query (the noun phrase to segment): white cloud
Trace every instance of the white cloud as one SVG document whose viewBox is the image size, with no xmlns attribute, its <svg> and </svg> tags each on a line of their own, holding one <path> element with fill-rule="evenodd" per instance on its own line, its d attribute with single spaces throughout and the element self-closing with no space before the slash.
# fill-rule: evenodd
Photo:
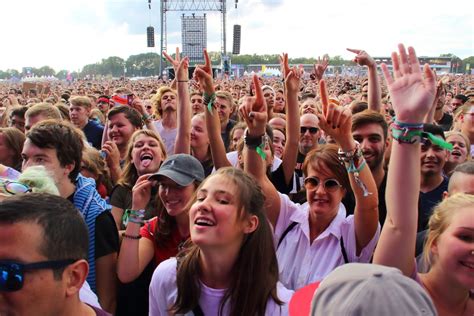
<svg viewBox="0 0 474 316">
<path fill-rule="evenodd" d="M 325 53 L 342 56 L 349 59 L 352 55 L 345 48 L 362 48 L 374 56 L 388 56 L 399 42 L 415 46 L 419 55 L 434 56 L 444 53 L 453 53 L 462 58 L 474 55 L 473 43 L 474 25 L 471 0 L 455 0 L 448 3 L 440 0 L 429 1 L 399 0 L 395 2 L 366 0 L 352 1 L 266 0 L 240 0 L 238 9 L 234 9 L 234 1 L 228 1 L 227 50 L 232 50 L 232 24 L 242 24 L 241 53 L 271 54 L 287 52 L 293 57 L 321 55 Z M 3 1 L 0 23 L 3 44 L 0 50 L 0 69 L 19 68 L 26 66 L 40 67 L 47 64 L 57 70 L 64 69 L 76 70 L 89 63 L 93 63 L 110 56 L 118 56 L 125 58 L 132 54 L 159 50 L 159 0 L 152 0 L 152 15 L 148 12 L 147 0 L 82 0 L 78 1 L 48 0 L 38 1 Z M 212 51 L 220 50 L 220 16 L 216 13 L 208 13 L 208 49 Z M 168 18 L 168 50 L 174 51 L 174 46 L 181 46 L 179 13 L 169 13 Z M 147 49 L 145 29 L 151 22 L 155 29 L 155 41 L 157 48 Z"/>
</svg>

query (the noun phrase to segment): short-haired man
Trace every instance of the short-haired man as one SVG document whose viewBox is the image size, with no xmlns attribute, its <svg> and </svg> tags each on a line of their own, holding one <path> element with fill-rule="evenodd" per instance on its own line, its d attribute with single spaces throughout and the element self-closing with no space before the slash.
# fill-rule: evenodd
<svg viewBox="0 0 474 316">
<path fill-rule="evenodd" d="M 303 163 L 307 154 L 312 150 L 317 148 L 321 135 L 321 131 L 319 127 L 319 121 L 318 117 L 314 114 L 310 113 L 305 113 L 300 118 L 300 137 L 299 141 L 298 148 L 297 162 L 295 168 L 295 172 L 297 176 L 295 185 L 293 187 L 292 194 L 300 192 L 303 187 L 304 180 L 303 169 Z M 303 202 L 302 198 L 305 199 L 305 194 L 292 195 L 292 200 Z"/>
<path fill-rule="evenodd" d="M 195 91 L 190 94 L 190 99 L 192 110 L 192 114 L 193 116 L 200 113 L 204 112 L 205 108 L 203 102 L 203 98 L 202 93 L 198 91 Z"/>
<path fill-rule="evenodd" d="M 94 120 L 90 120 L 90 114 L 92 107 L 91 100 L 87 97 L 82 96 L 78 96 L 70 99 L 69 115 L 71 121 L 75 126 L 83 131 L 88 141 L 91 145 L 97 149 L 101 148 L 102 137 L 104 128 L 101 124 Z"/>
<path fill-rule="evenodd" d="M 56 107 L 48 103 L 44 102 L 45 103 L 38 103 L 31 106 L 25 113 L 25 130 L 27 131 L 33 127 L 37 123 L 49 119 L 62 120 L 61 114 L 60 110 Z"/>
<path fill-rule="evenodd" d="M 352 135 L 355 140 L 360 143 L 360 147 L 367 163 L 371 171 L 378 189 L 379 205 L 379 221 L 382 226 L 384 224 L 386 216 L 385 191 L 386 187 L 387 174 L 384 168 L 384 160 L 385 152 L 389 144 L 388 135 L 388 126 L 383 115 L 378 112 L 370 110 L 366 110 L 355 114 L 352 118 Z"/>
<path fill-rule="evenodd" d="M 69 123 L 47 120 L 36 124 L 28 133 L 22 152 L 23 163 L 22 169 L 35 165 L 42 165 L 49 171 L 55 182 L 61 196 L 71 201 L 82 214 L 88 227 L 89 241 L 88 258 L 90 269 L 87 280 L 93 290 L 97 293 L 101 306 L 106 310 L 112 312 L 115 306 L 116 276 L 116 266 L 118 247 L 118 234 L 114 220 L 110 212 L 110 206 L 101 198 L 96 190 L 95 181 L 80 175 L 83 146 L 83 141 L 80 131 Z"/>
<path fill-rule="evenodd" d="M 84 220 L 71 203 L 60 197 L 47 194 L 32 193 L 21 196 L 14 196 L 0 203 L 0 315 L 56 315 L 60 316 L 79 315 L 109 315 L 98 308 L 81 302 L 79 293 L 85 281 L 89 271 L 88 256 L 88 233 Z"/>
<path fill-rule="evenodd" d="M 459 108 L 465 104 L 465 103 L 468 99 L 465 95 L 461 94 L 456 94 L 451 100 L 451 108 L 454 113 L 458 108 Z"/>
<path fill-rule="evenodd" d="M 443 168 L 447 158 L 447 150 L 423 137 L 421 147 L 421 154 L 420 158 L 421 162 L 421 176 L 418 221 L 418 232 L 426 229 L 429 218 L 432 214 L 433 208 L 438 202 L 442 200 L 443 192 L 447 190 L 448 184 L 448 180 L 443 173 Z M 430 133 L 437 137 L 445 139 L 444 133 L 441 127 L 430 124 L 424 124 L 423 130 L 427 133 Z"/>
<path fill-rule="evenodd" d="M 15 106 L 10 112 L 9 118 L 8 121 L 8 126 L 10 127 L 14 127 L 18 129 L 24 133 L 25 131 L 25 114 L 28 109 L 27 107 L 21 106 Z"/>
<path fill-rule="evenodd" d="M 110 108 L 110 100 L 109 96 L 105 95 L 100 95 L 97 100 L 97 108 L 106 116 Z"/>
<path fill-rule="evenodd" d="M 232 96 L 229 92 L 223 91 L 216 91 L 216 100 L 213 102 L 217 109 L 220 121 L 221 127 L 221 136 L 224 142 L 225 147 L 227 152 L 230 144 L 230 133 L 233 127 L 235 126 L 236 122 L 230 118 L 234 110 L 234 104 Z"/>
<path fill-rule="evenodd" d="M 167 154 L 170 155 L 174 153 L 174 149 L 177 133 L 177 95 L 176 91 L 166 86 L 159 89 L 156 95 L 152 99 L 152 103 L 156 106 L 157 116 L 158 120 L 154 121 L 153 125 L 160 135 L 166 147 Z"/>
</svg>

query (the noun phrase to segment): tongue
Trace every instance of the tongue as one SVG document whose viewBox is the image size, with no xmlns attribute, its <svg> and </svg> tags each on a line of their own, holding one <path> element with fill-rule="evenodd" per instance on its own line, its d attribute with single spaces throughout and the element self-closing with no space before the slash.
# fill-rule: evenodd
<svg viewBox="0 0 474 316">
<path fill-rule="evenodd" d="M 151 160 L 149 159 L 145 159 L 141 161 L 141 162 L 142 167 L 146 167 L 145 168 L 149 166 L 151 164 Z"/>
</svg>

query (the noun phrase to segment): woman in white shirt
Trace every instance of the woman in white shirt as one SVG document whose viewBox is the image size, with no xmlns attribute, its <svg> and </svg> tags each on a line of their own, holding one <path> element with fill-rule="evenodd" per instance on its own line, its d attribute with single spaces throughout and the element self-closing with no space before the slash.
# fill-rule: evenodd
<svg viewBox="0 0 474 316">
<path fill-rule="evenodd" d="M 191 243 L 175 258 L 169 259 L 161 263 L 155 271 L 150 285 L 149 300 L 149 311 L 152 316 L 173 314 L 200 315 L 287 315 L 288 311 L 286 304 L 293 293 L 278 283 L 278 269 L 270 226 L 264 214 L 264 197 L 261 190 L 252 178 L 240 170 L 228 167 L 220 169 L 205 180 L 198 189 L 196 197 L 189 209 Z"/>
<path fill-rule="evenodd" d="M 245 170 L 256 178 L 263 190 L 267 200 L 266 205 L 267 217 L 273 226 L 281 281 L 285 287 L 295 290 L 308 284 L 322 279 L 336 267 L 348 262 L 369 262 L 379 236 L 377 188 L 357 143 L 353 139 L 351 133 L 351 116 L 350 109 L 329 103 L 324 80 L 320 84 L 323 113 L 318 115 L 320 127 L 339 144 L 339 152 L 336 145 L 324 145 L 310 152 L 306 157 L 303 168 L 305 179 L 306 196 L 308 202 L 302 205 L 293 203 L 286 195 L 279 194 L 265 174 L 265 169 L 257 151 L 259 140 L 265 132 L 265 123 L 267 119 L 266 105 L 258 88 L 255 98 L 248 98 L 241 108 L 241 113 L 249 127 L 246 134 L 245 165 Z M 356 202 L 353 216 L 346 217 L 345 209 L 341 202 L 347 191 L 352 189 Z M 288 70 L 294 74 L 285 74 L 286 80 L 295 81 L 297 69 Z"/>
</svg>

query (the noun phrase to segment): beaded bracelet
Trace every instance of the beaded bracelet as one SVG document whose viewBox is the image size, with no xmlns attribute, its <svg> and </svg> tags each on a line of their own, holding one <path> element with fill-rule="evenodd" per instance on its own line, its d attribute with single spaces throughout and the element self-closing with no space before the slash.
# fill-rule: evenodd
<svg viewBox="0 0 474 316">
<path fill-rule="evenodd" d="M 134 240 L 138 240 L 141 239 L 142 236 L 140 235 L 135 235 L 137 236 L 131 235 L 127 235 L 126 233 L 122 233 L 122 237 L 125 238 Z"/>
</svg>

